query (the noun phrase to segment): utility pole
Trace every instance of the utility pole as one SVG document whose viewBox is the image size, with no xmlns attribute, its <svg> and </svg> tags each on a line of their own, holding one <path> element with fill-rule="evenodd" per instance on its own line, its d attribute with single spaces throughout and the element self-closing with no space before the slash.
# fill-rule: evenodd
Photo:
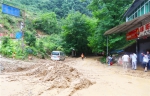
<svg viewBox="0 0 150 96">
<path fill-rule="evenodd" d="M 108 34 L 107 37 L 107 52 L 106 63 L 107 65 L 107 61 L 108 53 Z"/>
<path fill-rule="evenodd" d="M 21 22 L 20 29 L 22 33 L 22 45 L 21 43 L 22 47 L 22 53 L 24 49 L 24 33 L 25 21 L 25 10 L 23 10 L 23 22 Z"/>
<path fill-rule="evenodd" d="M 108 56 L 108 35 L 107 37 L 107 58 Z"/>
</svg>

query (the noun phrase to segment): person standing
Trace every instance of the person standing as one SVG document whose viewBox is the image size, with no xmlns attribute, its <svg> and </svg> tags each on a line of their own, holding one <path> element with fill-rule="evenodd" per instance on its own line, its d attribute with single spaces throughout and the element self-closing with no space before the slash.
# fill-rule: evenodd
<svg viewBox="0 0 150 96">
<path fill-rule="evenodd" d="M 112 58 L 110 54 L 107 59 L 109 60 L 107 60 L 108 62 L 109 67 L 111 64 Z"/>
<path fill-rule="evenodd" d="M 130 60 L 130 58 L 126 53 L 122 56 L 123 64 L 123 69 L 127 70 L 128 65 Z"/>
<path fill-rule="evenodd" d="M 132 69 L 135 70 L 137 69 L 137 56 L 134 52 L 131 56 L 132 64 Z"/>
<path fill-rule="evenodd" d="M 120 56 L 118 60 L 118 65 L 122 65 L 122 58 Z"/>
<path fill-rule="evenodd" d="M 144 71 L 147 72 L 147 65 L 149 60 L 147 55 L 146 54 L 142 54 L 144 55 L 143 58 Z"/>
<path fill-rule="evenodd" d="M 84 58 L 84 54 L 82 52 L 81 57 L 83 61 Z"/>
<path fill-rule="evenodd" d="M 147 51 L 147 55 L 149 60 L 148 63 L 148 67 L 150 70 L 150 55 L 149 51 Z"/>
<path fill-rule="evenodd" d="M 12 55 L 12 58 L 15 59 L 16 53 L 15 55 L 15 51 Z"/>
</svg>

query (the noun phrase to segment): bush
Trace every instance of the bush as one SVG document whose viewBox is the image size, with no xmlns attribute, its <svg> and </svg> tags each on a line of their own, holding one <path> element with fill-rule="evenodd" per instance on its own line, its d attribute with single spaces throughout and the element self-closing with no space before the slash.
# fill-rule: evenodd
<svg viewBox="0 0 150 96">
<path fill-rule="evenodd" d="M 34 46 L 35 47 L 36 40 L 35 33 L 36 32 L 32 32 L 28 31 L 24 33 L 24 38 L 26 42 L 27 45 L 30 46 Z"/>
<path fill-rule="evenodd" d="M 32 55 L 36 56 L 37 55 L 37 51 L 36 48 L 32 47 L 26 47 L 25 49 L 25 53 L 28 55 Z"/>
<path fill-rule="evenodd" d="M 106 57 L 104 55 L 101 59 L 100 57 L 100 62 L 103 64 L 107 63 L 106 62 Z"/>
</svg>

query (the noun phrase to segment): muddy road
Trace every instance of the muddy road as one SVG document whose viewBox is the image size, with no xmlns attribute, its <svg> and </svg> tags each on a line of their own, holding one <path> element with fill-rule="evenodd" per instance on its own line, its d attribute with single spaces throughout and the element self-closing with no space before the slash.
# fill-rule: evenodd
<svg viewBox="0 0 150 96">
<path fill-rule="evenodd" d="M 104 64 L 102 64 L 98 61 L 99 57 L 88 57 L 83 60 L 80 59 L 82 58 L 72 58 L 68 57 L 65 61 L 52 61 L 48 59 L 42 60 L 44 59 L 37 59 L 20 61 L 22 60 L 16 60 L 5 58 L 0 58 L 0 63 L 4 68 L 4 69 L 0 74 L 0 96 L 150 96 L 150 71 L 146 72 L 144 72 L 142 68 L 138 68 L 137 70 L 131 70 L 131 68 L 130 67 L 128 71 L 123 70 L 122 66 L 118 66 L 115 64 L 112 66 L 108 66 Z"/>
</svg>

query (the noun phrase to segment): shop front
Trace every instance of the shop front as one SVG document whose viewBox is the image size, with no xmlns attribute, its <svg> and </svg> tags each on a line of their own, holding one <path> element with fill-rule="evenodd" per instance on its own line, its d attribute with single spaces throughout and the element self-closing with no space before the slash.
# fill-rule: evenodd
<svg viewBox="0 0 150 96">
<path fill-rule="evenodd" d="M 146 51 L 150 51 L 150 13 L 149 13 L 147 14 L 146 14 L 137 18 L 134 19 L 130 21 L 126 22 L 111 29 L 105 32 L 104 35 L 108 35 L 124 32 L 126 32 L 126 40 L 136 40 L 135 49 L 134 51 L 130 49 L 132 49 L 133 48 L 129 48 L 128 51 L 132 52 L 136 52 L 136 53 L 138 56 L 138 61 L 142 60 L 140 58 L 141 53 L 146 53 Z"/>
<path fill-rule="evenodd" d="M 137 42 L 136 47 L 136 53 L 137 53 L 139 58 L 140 58 L 141 53 L 147 53 L 145 52 L 150 51 L 150 22 L 146 24 L 131 31 L 126 34 L 126 40 L 132 40 L 136 39 Z M 141 63 L 142 62 L 141 59 L 138 59 Z"/>
</svg>

